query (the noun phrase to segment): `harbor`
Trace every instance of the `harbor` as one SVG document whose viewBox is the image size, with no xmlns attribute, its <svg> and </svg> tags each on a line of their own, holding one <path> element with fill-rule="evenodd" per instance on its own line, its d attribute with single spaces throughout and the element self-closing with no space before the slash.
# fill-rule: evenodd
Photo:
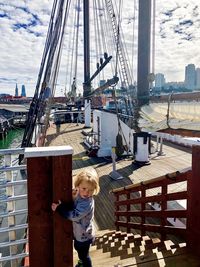
<svg viewBox="0 0 200 267">
<path fill-rule="evenodd" d="M 24 128 L 26 123 L 27 117 L 29 110 L 29 105 L 25 106 L 26 105 L 4 104 L 0 104 L 0 139 L 5 139 L 8 133 L 11 129 Z"/>
</svg>

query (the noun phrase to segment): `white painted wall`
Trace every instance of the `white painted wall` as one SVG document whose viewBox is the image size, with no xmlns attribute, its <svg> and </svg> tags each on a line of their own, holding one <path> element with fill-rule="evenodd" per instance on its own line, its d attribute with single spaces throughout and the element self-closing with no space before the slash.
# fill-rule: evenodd
<svg viewBox="0 0 200 267">
<path fill-rule="evenodd" d="M 94 110 L 93 113 L 93 131 L 98 133 L 97 117 L 99 117 L 100 123 L 100 148 L 99 148 L 97 156 L 100 157 L 111 156 L 112 151 L 112 147 L 116 147 L 116 137 L 118 133 L 118 122 L 116 114 L 111 113 L 103 111 L 104 110 Z M 125 140 L 123 137 L 123 145 L 127 145 L 129 148 L 131 152 L 129 153 L 133 153 L 133 133 L 134 131 L 121 121 L 120 121 L 123 134 L 125 138 Z"/>
</svg>

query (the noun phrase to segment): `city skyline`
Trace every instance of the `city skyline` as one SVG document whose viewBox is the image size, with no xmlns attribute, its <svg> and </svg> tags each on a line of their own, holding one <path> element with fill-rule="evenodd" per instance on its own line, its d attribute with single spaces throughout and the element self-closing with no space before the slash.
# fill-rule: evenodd
<svg viewBox="0 0 200 267">
<path fill-rule="evenodd" d="M 21 0 L 15 1 L 9 0 L 5 2 L 0 2 L 0 32 L 2 40 L 0 44 L 0 93 L 5 93 L 14 94 L 15 84 L 26 84 L 27 92 L 27 96 L 33 96 L 39 70 L 43 50 L 53 1 L 49 0 L 40 1 L 36 0 L 27 2 Z M 154 65 L 155 65 L 154 73 L 164 73 L 167 81 L 176 82 L 184 80 L 184 75 L 185 65 L 192 64 L 198 65 L 200 57 L 196 52 L 200 44 L 200 41 L 198 29 L 200 25 L 200 10 L 196 1 L 189 1 L 179 0 L 175 2 L 171 0 L 164 3 L 160 0 L 156 0 L 155 55 Z M 127 39 L 127 46 L 130 51 L 130 42 L 132 39 L 131 33 L 133 21 L 133 11 L 130 7 L 134 7 L 134 2 L 130 0 L 123 0 L 122 24 L 123 32 Z M 64 83 L 58 85 L 58 95 L 63 94 Z M 78 90 L 82 90 L 82 85 L 80 81 Z M 78 76 L 83 75 L 79 72 Z M 138 5 L 136 0 L 136 7 Z"/>
<path fill-rule="evenodd" d="M 185 76 L 183 81 L 167 81 L 165 78 L 165 74 L 163 73 L 155 73 L 155 81 L 153 87 L 161 87 L 165 84 L 175 85 L 175 83 L 177 88 L 179 84 L 181 88 L 183 86 L 187 89 L 195 90 L 196 89 L 200 89 L 200 68 L 194 64 L 191 63 L 191 64 L 186 65 L 184 70 Z M 191 65 L 194 66 L 195 76 L 190 77 L 191 75 L 190 70 L 187 77 L 187 73 L 187 70 Z M 22 83 L 21 90 L 21 96 L 27 96 L 26 95 L 26 89 L 22 89 L 26 87 Z M 15 90 L 15 94 L 12 95 L 19 96 L 19 92 L 18 85 L 16 82 Z M 101 86 L 101 82 L 103 85 L 105 82 L 105 80 L 100 80 L 100 82 L 99 86 Z M 190 83 L 192 82 L 192 87 L 190 87 Z M 188 77 L 189 81 L 187 81 L 187 79 Z M 25 92 L 25 95 L 24 94 L 23 92 Z M 188 85 L 189 82 L 189 87 Z"/>
<path fill-rule="evenodd" d="M 167 84 L 171 84 L 172 85 L 173 83 L 177 85 L 176 86 L 180 85 L 180 87 L 185 87 L 186 89 L 193 90 L 200 90 L 200 68 L 194 64 L 189 64 L 185 66 L 184 75 L 185 73 L 184 80 L 182 81 L 166 81 L 164 73 L 156 73 L 155 76 L 155 82 L 154 87 L 159 88 Z"/>
</svg>

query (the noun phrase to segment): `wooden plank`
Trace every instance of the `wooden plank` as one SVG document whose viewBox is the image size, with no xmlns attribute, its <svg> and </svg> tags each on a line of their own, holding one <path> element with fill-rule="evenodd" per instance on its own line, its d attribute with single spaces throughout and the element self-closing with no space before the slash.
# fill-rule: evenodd
<svg viewBox="0 0 200 267">
<path fill-rule="evenodd" d="M 107 267 L 120 266 L 136 266 L 141 265 L 142 267 L 157 266 L 174 266 L 175 263 L 179 267 L 185 266 L 190 266 L 195 267 L 199 266 L 199 259 L 191 254 L 189 250 L 185 247 L 176 246 L 175 250 L 172 242 L 163 242 L 153 243 L 152 239 L 147 240 L 143 237 L 133 238 L 129 244 L 129 247 L 125 247 L 121 244 L 128 242 L 125 238 L 124 232 L 121 237 L 124 237 L 124 241 L 123 243 L 123 238 L 120 238 L 120 233 L 115 235 L 109 232 L 107 236 L 105 233 L 101 240 L 103 246 L 109 236 L 111 237 L 110 242 L 110 247 L 107 243 L 107 249 L 105 250 L 92 247 L 90 254 L 92 259 L 93 265 L 96 267 L 109 266 Z M 77 259 L 77 255 L 75 252 L 74 258 Z M 152 247 L 148 245 L 155 245 Z M 106 238 L 104 241 L 104 235 Z M 186 263 L 189 264 L 191 265 L 186 265 Z"/>
<path fill-rule="evenodd" d="M 112 162 L 108 160 L 96 158 L 88 158 L 84 160 L 84 157 L 86 157 L 85 148 L 82 143 L 83 137 L 80 131 L 83 129 L 83 125 L 76 126 L 71 124 L 71 126 L 67 125 L 68 126 L 61 125 L 61 134 L 51 141 L 50 145 L 70 144 L 74 150 L 73 158 L 77 158 L 73 162 L 73 176 L 83 168 L 90 166 L 95 167 L 100 177 L 100 184 L 101 190 L 99 195 L 95 197 L 95 219 L 97 227 L 101 230 L 110 229 L 115 229 L 113 213 L 114 215 L 114 200 L 113 195 L 108 193 L 113 189 L 137 183 L 161 176 L 167 173 L 176 172 L 176 171 L 191 167 L 192 158 L 190 153 L 181 150 L 171 146 L 166 146 L 164 143 L 163 150 L 166 155 L 164 156 L 158 156 L 155 154 L 151 154 L 151 165 L 145 166 L 139 168 L 133 164 L 133 160 L 130 158 L 116 161 L 116 170 L 125 178 L 116 182 L 109 177 L 109 174 L 112 170 Z M 92 247 L 92 253 L 93 265 L 96 267 L 100 267 L 105 266 L 110 267 L 119 264 L 123 264 L 124 267 L 129 264 L 137 266 L 136 258 L 132 258 L 122 260 L 118 257 L 110 258 L 110 252 L 102 253 L 102 251 L 93 251 L 96 247 Z M 159 261 L 157 260 L 145 263 L 141 261 L 143 267 L 156 266 L 162 266 L 162 257 Z M 157 190 L 152 190 L 152 194 L 157 194 Z M 182 191 L 187 188 L 183 183 Z M 170 188 L 171 192 L 174 192 L 175 187 Z M 136 242 L 136 247 L 140 244 Z M 159 248 L 162 252 L 163 247 Z M 172 260 L 173 264 L 174 260 Z"/>
<path fill-rule="evenodd" d="M 100 184 L 101 190 L 99 195 L 95 199 L 96 206 L 95 215 L 96 224 L 100 230 L 109 229 L 115 229 L 113 213 L 114 215 L 114 200 L 113 196 L 109 194 L 110 191 L 116 188 L 122 187 L 144 181 L 148 181 L 150 179 L 180 170 L 191 167 L 191 160 L 192 162 L 191 154 L 185 151 L 169 146 L 163 145 L 163 150 L 166 155 L 164 156 L 157 156 L 157 154 L 151 154 L 151 165 L 140 167 L 134 165 L 132 158 L 117 160 L 116 165 L 117 171 L 125 178 L 118 181 L 112 180 L 109 176 L 109 174 L 112 170 L 112 163 L 110 159 L 106 160 L 102 158 L 88 158 L 87 160 L 83 160 L 83 156 L 87 156 L 85 152 L 86 150 L 82 143 L 83 139 L 81 132 L 84 128 L 83 125 L 69 124 L 71 125 L 61 124 L 61 135 L 55 135 L 56 129 L 50 129 L 50 134 L 55 138 L 48 142 L 51 145 L 69 144 L 73 147 L 75 160 L 73 160 L 73 175 L 80 171 L 84 167 L 91 166 L 95 167 L 100 177 Z M 153 189 L 152 192 L 157 195 L 157 191 Z M 173 192 L 175 188 L 171 187 L 171 191 Z M 182 189 L 186 188 L 186 184 L 182 188 Z"/>
</svg>

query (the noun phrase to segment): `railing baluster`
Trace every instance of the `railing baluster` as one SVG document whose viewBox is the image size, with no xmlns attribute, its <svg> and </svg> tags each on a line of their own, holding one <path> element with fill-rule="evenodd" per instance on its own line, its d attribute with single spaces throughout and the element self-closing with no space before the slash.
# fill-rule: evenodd
<svg viewBox="0 0 200 267">
<path fill-rule="evenodd" d="M 133 229 L 139 229 L 142 235 L 145 235 L 147 230 L 148 231 L 160 233 L 162 239 L 166 239 L 166 233 L 179 234 L 186 239 L 186 225 L 182 221 L 178 220 L 178 225 L 169 224 L 173 222 L 169 218 L 187 218 L 187 210 L 169 209 L 167 205 L 168 201 L 188 200 L 188 196 L 187 191 L 175 192 L 168 192 L 168 186 L 176 183 L 183 182 L 187 183 L 188 179 L 190 179 L 192 172 L 190 168 L 181 172 L 177 172 L 165 175 L 151 180 L 136 184 L 129 185 L 122 188 L 118 188 L 111 191 L 114 195 L 116 199 L 115 202 L 116 213 L 115 211 L 116 219 L 115 223 L 118 231 L 122 227 L 127 229 L 127 232 Z M 154 192 L 155 188 L 161 188 L 161 193 L 147 196 L 147 190 L 153 192 Z M 148 223 L 147 218 L 160 218 L 160 225 L 155 220 L 155 224 Z M 131 217 L 140 217 L 140 223 L 131 221 Z M 154 204 L 157 203 L 161 203 L 161 210 L 154 209 Z M 135 209 L 132 209 L 132 205 L 139 205 L 141 206 L 140 210 L 135 211 Z M 121 200 L 120 196 L 125 194 L 127 199 Z M 122 206 L 126 206 L 126 211 L 123 211 L 119 208 Z M 122 221 L 118 219 L 125 216 L 126 220 Z M 147 209 L 149 205 L 153 208 L 152 210 Z"/>
<path fill-rule="evenodd" d="M 118 202 L 119 200 L 119 194 L 116 194 L 115 196 L 116 200 L 114 201 Z M 119 221 L 119 216 L 116 217 L 116 222 Z M 119 231 L 119 227 L 120 226 L 116 225 L 117 231 Z M 119 211 L 119 206 L 116 206 L 116 210 Z"/>
<path fill-rule="evenodd" d="M 126 194 L 127 198 L 127 200 L 130 200 L 130 194 L 129 190 Z M 131 205 L 129 204 L 127 204 L 127 211 L 130 211 L 131 209 Z M 127 224 L 130 220 L 131 216 L 127 216 Z M 127 233 L 130 233 L 130 227 L 127 228 Z"/>
<path fill-rule="evenodd" d="M 144 198 L 146 197 L 146 189 L 144 185 L 141 191 L 141 197 Z M 144 225 L 145 223 L 145 217 L 143 214 L 141 217 L 141 225 Z M 141 211 L 143 212 L 145 209 L 145 203 L 141 203 Z M 145 231 L 144 227 L 142 227 L 141 232 L 142 237 L 144 234 L 145 236 Z"/>
<path fill-rule="evenodd" d="M 24 238 L 23 233 L 25 234 L 28 226 L 26 223 L 26 217 L 27 213 L 26 204 L 27 194 L 22 193 L 26 187 L 27 181 L 22 179 L 20 172 L 26 169 L 26 165 L 17 165 L 17 161 L 16 157 L 20 154 L 24 154 L 24 149 L 18 148 L 16 149 L 2 149 L 0 153 L 3 157 L 3 163 L 0 168 L 1 175 L 1 179 L 0 190 L 5 193 L 1 196 L 0 201 L 1 206 L 0 215 L 0 221 L 1 225 L 0 230 L 0 237 L 1 235 L 0 244 L 1 249 L 0 260 L 0 267 L 5 266 L 5 262 L 9 267 L 18 267 L 23 258 L 29 254 L 27 253 L 23 253 L 23 249 L 22 246 L 28 242 L 27 238 Z M 20 217 L 20 222 L 16 220 L 16 216 Z M 23 200 L 23 205 L 18 205 L 20 200 L 21 204 Z M 21 190 L 22 187 L 22 192 L 19 193 Z M 21 234 L 17 234 L 20 232 Z"/>
<path fill-rule="evenodd" d="M 167 202 L 165 197 L 161 203 L 161 210 L 163 215 L 165 214 L 164 211 L 167 210 Z M 167 225 L 167 217 L 163 216 L 161 219 L 161 223 L 162 227 L 163 227 Z M 167 185 L 165 184 L 163 185 L 162 186 L 162 192 L 161 194 L 165 196 L 166 194 L 167 196 Z M 164 241 L 166 238 L 166 233 L 164 232 L 161 233 L 161 237 Z"/>
<path fill-rule="evenodd" d="M 5 156 L 5 166 L 12 166 L 12 155 L 10 154 L 6 155 Z M 13 231 L 9 231 L 9 235 L 8 233 L 9 238 L 9 242 L 15 241 L 16 239 L 16 232 L 14 229 Z M 11 201 L 7 203 L 7 211 L 14 211 L 15 209 L 15 201 Z M 13 215 L 9 216 L 8 217 L 8 227 L 15 225 L 16 221 L 15 220 L 15 216 Z M 13 182 L 13 173 L 11 170 L 6 172 L 6 180 L 9 182 Z M 6 192 L 7 196 L 14 196 L 14 187 L 12 186 L 8 187 L 6 187 Z M 14 255 L 17 254 L 17 246 L 15 245 L 13 245 L 9 247 L 10 253 L 10 255 Z M 18 262 L 17 260 L 13 260 L 11 263 L 11 267 L 16 267 L 18 266 Z"/>
</svg>

